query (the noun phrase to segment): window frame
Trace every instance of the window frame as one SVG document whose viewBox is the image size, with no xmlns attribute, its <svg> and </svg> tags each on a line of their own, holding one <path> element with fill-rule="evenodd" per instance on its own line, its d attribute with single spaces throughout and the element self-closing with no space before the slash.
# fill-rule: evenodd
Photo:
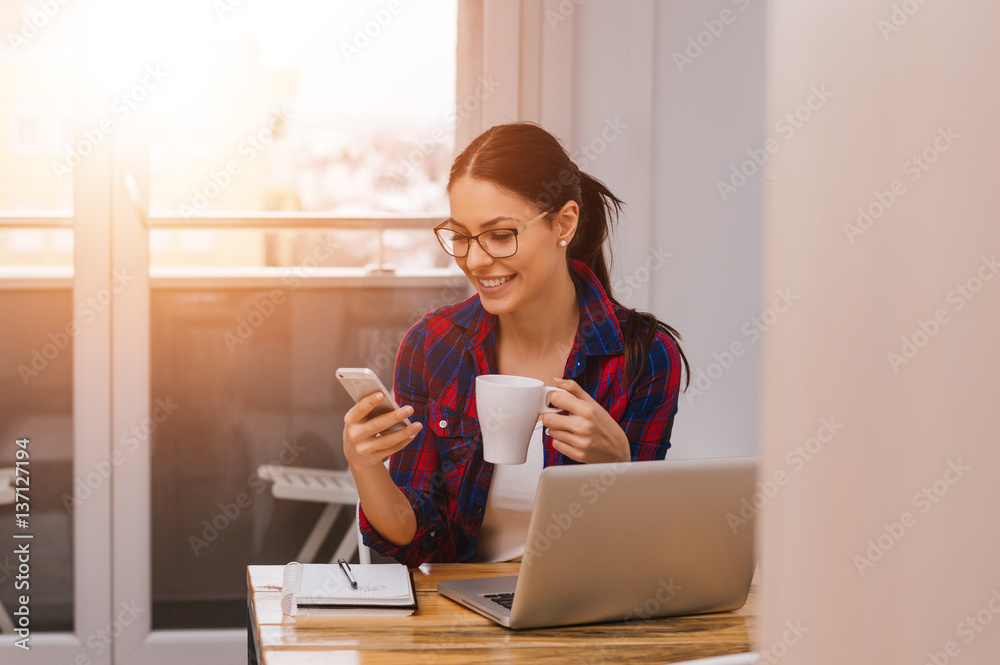
<svg viewBox="0 0 1000 665">
<path fill-rule="evenodd" d="M 32 270 L 0 268 L 0 290 L 31 288 L 72 288 L 75 312 L 90 294 L 112 287 L 111 271 L 125 268 L 136 281 L 74 339 L 74 467 L 83 470 L 122 450 L 123 433 L 150 416 L 150 291 L 155 288 L 271 285 L 277 278 L 273 269 L 252 270 L 228 276 L 149 270 L 149 232 L 153 229 L 246 226 L 297 229 L 378 228 L 431 228 L 442 220 L 439 216 L 338 217 L 308 213 L 211 214 L 189 219 L 148 213 L 149 175 L 148 113 L 137 112 L 109 141 L 110 149 L 74 174 L 74 210 L 65 213 L 0 212 L 0 233 L 17 227 L 74 229 L 74 266 L 66 269 Z M 74 515 L 74 633 L 33 635 L 32 649 L 69 663 L 82 652 L 94 663 L 216 663 L 241 654 L 246 642 L 246 629 L 151 631 L 150 472 L 148 450 L 130 454 L 126 465 Z M 544 10 L 558 6 L 553 0 L 458 0 L 458 30 L 456 103 L 476 96 L 476 87 L 489 76 L 502 83 L 456 125 L 456 145 L 460 149 L 490 125 L 522 119 L 538 121 L 569 137 L 572 81 L 560 75 L 555 95 L 548 89 L 543 109 L 540 81 L 543 68 L 563 70 L 572 53 L 572 28 L 566 24 L 551 40 L 544 38 Z M 447 286 L 463 282 L 471 295 L 472 288 L 460 273 L 413 276 L 318 269 L 302 281 L 303 288 L 317 288 L 440 283 Z M 113 622 L 124 603 L 141 609 L 136 623 L 117 637 L 109 650 L 97 658 L 85 640 Z M 102 103 L 87 93 L 89 82 L 82 73 L 76 82 L 74 142 L 81 139 L 81 119 Z M 13 640 L 0 635 L 0 654 L 13 653 Z"/>
</svg>

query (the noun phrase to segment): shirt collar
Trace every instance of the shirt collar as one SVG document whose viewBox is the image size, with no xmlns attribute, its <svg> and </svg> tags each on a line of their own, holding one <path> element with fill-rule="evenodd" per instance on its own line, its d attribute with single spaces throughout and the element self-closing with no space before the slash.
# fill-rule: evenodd
<svg viewBox="0 0 1000 665">
<path fill-rule="evenodd" d="M 572 259 L 571 266 L 579 275 L 579 279 L 574 279 L 581 304 L 581 317 L 578 333 L 577 346 L 581 340 L 587 355 L 618 355 L 624 353 L 623 338 L 613 304 L 596 276 L 585 263 Z"/>
<path fill-rule="evenodd" d="M 584 262 L 572 259 L 569 263 L 571 277 L 575 283 L 580 309 L 580 321 L 575 344 L 577 366 L 582 360 L 581 355 L 616 355 L 624 353 L 622 334 L 612 302 L 593 272 Z M 451 316 L 452 323 L 473 332 L 468 347 L 480 346 L 492 334 L 497 318 L 484 309 L 477 294 L 458 307 Z"/>
</svg>

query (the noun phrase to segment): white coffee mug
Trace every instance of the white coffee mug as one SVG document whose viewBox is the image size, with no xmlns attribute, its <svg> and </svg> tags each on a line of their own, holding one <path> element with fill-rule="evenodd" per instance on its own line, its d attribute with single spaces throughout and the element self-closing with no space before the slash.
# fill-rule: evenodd
<svg viewBox="0 0 1000 665">
<path fill-rule="evenodd" d="M 542 381 L 533 378 L 509 375 L 492 374 L 477 376 L 476 381 L 476 395 L 477 413 L 483 440 L 485 461 L 497 464 L 523 464 L 526 460 L 527 452 L 532 432 L 541 413 L 556 413 L 561 410 L 548 406 L 548 395 L 554 391 L 565 391 L 560 388 L 545 385 Z"/>
</svg>

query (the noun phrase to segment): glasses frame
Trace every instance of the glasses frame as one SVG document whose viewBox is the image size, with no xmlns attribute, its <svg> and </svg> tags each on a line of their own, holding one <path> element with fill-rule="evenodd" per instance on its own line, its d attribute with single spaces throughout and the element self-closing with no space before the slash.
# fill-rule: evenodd
<svg viewBox="0 0 1000 665">
<path fill-rule="evenodd" d="M 546 210 L 519 227 L 515 228 L 492 228 L 475 235 L 471 236 L 445 228 L 449 220 L 447 220 L 433 229 L 439 243 L 446 253 L 455 258 L 464 258 L 468 256 L 468 250 L 462 255 L 455 254 L 447 248 L 445 242 L 438 231 L 448 230 L 457 235 L 469 239 L 468 248 L 470 248 L 474 240 L 486 255 L 496 259 L 509 258 L 515 255 L 519 247 L 517 237 L 532 224 L 541 219 L 551 212 L 551 210 Z M 480 236 L 498 231 L 510 231 L 514 233 L 514 250 L 511 254 L 503 256 L 496 256 L 488 251 L 480 240 Z"/>
</svg>

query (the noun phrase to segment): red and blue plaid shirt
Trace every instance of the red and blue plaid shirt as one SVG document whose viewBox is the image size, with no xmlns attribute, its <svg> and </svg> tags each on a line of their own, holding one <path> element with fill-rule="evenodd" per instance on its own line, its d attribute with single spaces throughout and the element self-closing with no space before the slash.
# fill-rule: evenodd
<svg viewBox="0 0 1000 665">
<path fill-rule="evenodd" d="M 481 435 L 477 417 L 474 386 L 477 375 L 497 373 L 495 317 L 483 308 L 477 295 L 463 302 L 442 307 L 426 315 L 405 334 L 396 361 L 394 389 L 396 403 L 414 407 L 410 419 L 424 425 L 412 443 L 390 457 L 389 472 L 413 507 L 418 525 L 414 538 L 407 546 L 397 547 L 374 530 L 361 510 L 359 516 L 364 542 L 378 552 L 413 566 L 426 562 L 457 562 L 469 558 L 476 550 L 494 467 L 484 460 Z M 632 461 L 663 459 L 671 445 L 669 439 L 677 406 L 681 372 L 680 354 L 674 341 L 660 330 L 645 359 L 644 371 L 630 391 L 626 377 L 622 331 L 626 310 L 613 304 L 592 271 L 582 262 L 570 260 L 571 274 L 576 286 L 581 312 L 579 327 L 563 376 L 574 380 L 618 421 L 630 443 Z M 549 434 L 543 434 L 544 466 L 577 463 L 553 449 Z"/>
</svg>

